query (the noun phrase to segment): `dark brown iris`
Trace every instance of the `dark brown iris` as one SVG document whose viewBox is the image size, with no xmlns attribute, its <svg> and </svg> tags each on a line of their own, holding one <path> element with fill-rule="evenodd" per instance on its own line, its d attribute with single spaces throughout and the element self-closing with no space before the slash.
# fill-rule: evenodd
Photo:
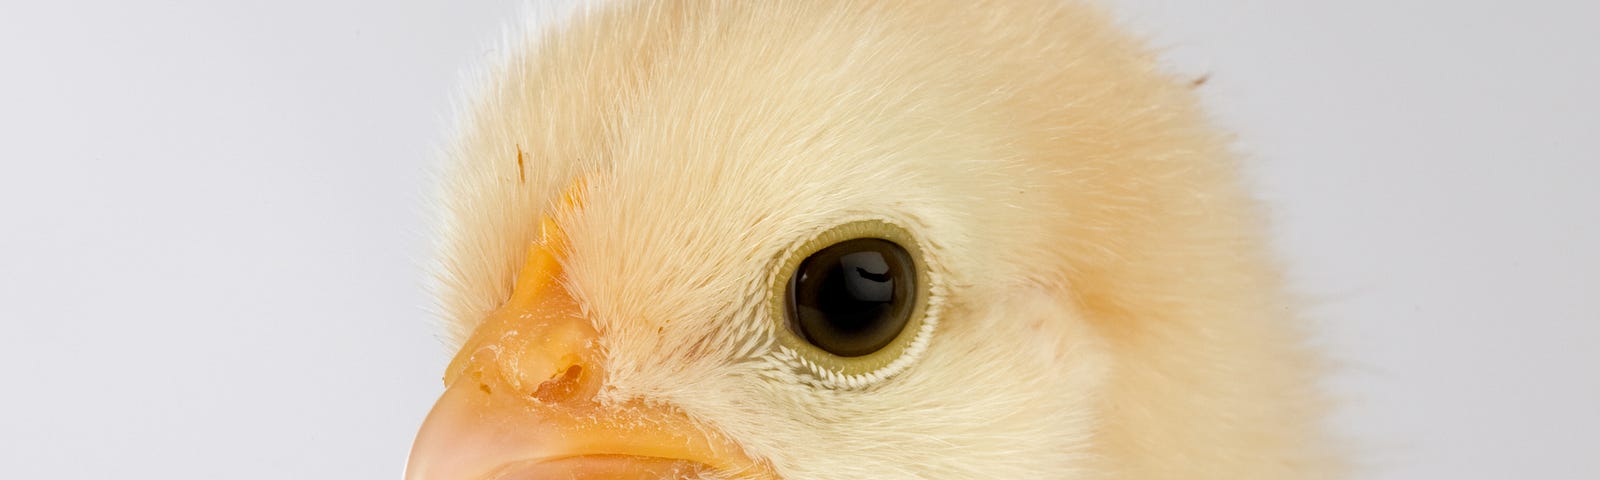
<svg viewBox="0 0 1600 480">
<path fill-rule="evenodd" d="M 859 238 L 836 243 L 813 254 L 799 264 L 788 285 L 787 312 L 791 328 L 799 335 L 818 348 L 842 357 L 856 357 L 876 352 L 891 343 L 906 326 L 912 311 L 915 276 L 914 265 L 907 251 L 894 242 L 875 238 Z"/>
</svg>

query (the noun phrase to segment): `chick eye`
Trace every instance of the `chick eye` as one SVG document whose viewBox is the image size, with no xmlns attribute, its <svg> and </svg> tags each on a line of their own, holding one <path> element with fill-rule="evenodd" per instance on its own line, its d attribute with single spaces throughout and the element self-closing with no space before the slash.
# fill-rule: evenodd
<svg viewBox="0 0 1600 480">
<path fill-rule="evenodd" d="M 817 348 L 842 357 L 858 357 L 879 351 L 896 339 L 905 328 L 912 314 L 917 278 L 913 260 L 905 249 L 892 241 L 878 238 L 857 238 L 836 243 L 817 251 L 801 261 L 789 280 L 786 298 L 788 318 L 791 330 Z"/>
<path fill-rule="evenodd" d="M 935 286 L 921 242 L 907 229 L 887 220 L 865 219 L 838 224 L 788 248 L 769 273 L 767 312 L 774 323 L 777 343 L 776 358 L 812 374 L 808 377 L 827 386 L 839 388 L 859 388 L 882 381 L 912 366 L 929 343 L 939 315 L 932 299 Z"/>
</svg>

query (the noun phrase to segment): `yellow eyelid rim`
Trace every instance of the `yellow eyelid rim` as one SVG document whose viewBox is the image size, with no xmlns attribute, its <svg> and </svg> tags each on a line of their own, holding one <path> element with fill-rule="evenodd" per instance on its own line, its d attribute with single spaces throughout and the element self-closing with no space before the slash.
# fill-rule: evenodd
<svg viewBox="0 0 1600 480">
<path fill-rule="evenodd" d="M 853 388 L 872 384 L 903 369 L 924 348 L 936 320 L 930 307 L 931 281 L 928 265 L 921 244 L 904 228 L 890 221 L 879 219 L 867 219 L 847 222 L 833 227 L 786 251 L 768 286 L 769 303 L 768 312 L 775 325 L 780 349 L 796 354 L 809 371 L 830 386 Z M 818 251 L 836 243 L 857 238 L 877 238 L 891 241 L 906 249 L 913 261 L 916 283 L 913 308 L 905 327 L 887 346 L 870 354 L 854 357 L 840 357 L 812 345 L 790 328 L 787 310 L 787 287 L 790 277 L 801 262 Z"/>
</svg>

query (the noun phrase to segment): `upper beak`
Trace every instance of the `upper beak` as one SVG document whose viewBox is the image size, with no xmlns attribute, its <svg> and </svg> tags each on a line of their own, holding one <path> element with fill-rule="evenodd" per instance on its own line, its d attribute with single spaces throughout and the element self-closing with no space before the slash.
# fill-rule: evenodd
<svg viewBox="0 0 1600 480">
<path fill-rule="evenodd" d="M 765 464 L 751 460 L 735 442 L 668 405 L 640 400 L 602 403 L 595 398 L 605 380 L 598 344 L 599 335 L 560 282 L 559 232 L 547 218 L 545 239 L 533 248 L 508 302 L 483 322 L 449 366 L 445 380 L 447 389 L 425 420 L 414 445 L 405 473 L 406 480 L 527 480 L 552 478 L 627 479 L 697 478 L 711 473 L 726 478 L 776 478 Z"/>
</svg>

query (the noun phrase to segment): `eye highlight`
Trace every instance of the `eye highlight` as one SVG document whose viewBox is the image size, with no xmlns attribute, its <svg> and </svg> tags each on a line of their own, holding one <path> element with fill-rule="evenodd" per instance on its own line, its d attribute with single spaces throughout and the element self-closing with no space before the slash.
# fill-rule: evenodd
<svg viewBox="0 0 1600 480">
<path fill-rule="evenodd" d="M 911 314 L 916 276 L 913 262 L 904 248 L 891 241 L 878 238 L 857 238 L 836 243 L 814 253 L 801 262 L 791 277 L 787 289 L 787 314 L 791 329 L 817 348 L 842 357 L 858 357 L 878 351 L 890 343 L 904 328 Z"/>
<path fill-rule="evenodd" d="M 829 384 L 844 387 L 857 387 L 873 383 L 906 368 L 928 342 L 934 323 L 929 305 L 931 281 L 919 242 L 904 228 L 884 220 L 861 220 L 835 226 L 788 250 L 772 274 L 769 312 L 778 325 L 778 339 L 785 357 L 797 362 Z"/>
</svg>

